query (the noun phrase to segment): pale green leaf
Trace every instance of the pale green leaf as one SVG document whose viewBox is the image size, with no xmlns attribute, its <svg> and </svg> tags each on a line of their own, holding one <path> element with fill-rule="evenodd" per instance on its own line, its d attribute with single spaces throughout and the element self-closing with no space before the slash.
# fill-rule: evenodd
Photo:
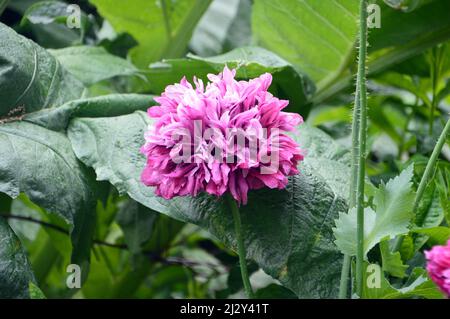
<svg viewBox="0 0 450 319">
<path fill-rule="evenodd" d="M 253 8 L 252 23 L 253 33 L 258 45 L 262 46 L 278 54 L 293 64 L 300 70 L 306 73 L 317 83 L 319 88 L 323 87 L 338 76 L 347 63 L 354 49 L 357 31 L 358 9 L 358 2 L 352 0 L 330 1 L 302 0 L 260 0 L 255 2 Z"/>
<path fill-rule="evenodd" d="M 61 131 L 65 131 L 71 118 L 79 116 L 84 117 L 101 117 L 116 116 L 131 113 L 137 110 L 144 111 L 156 103 L 155 102 L 152 95 L 128 94 L 110 94 L 96 97 L 79 99 L 70 101 L 56 108 L 46 109 L 31 113 L 24 116 L 24 120 L 31 122 L 52 130 Z"/>
<path fill-rule="evenodd" d="M 414 199 L 414 194 L 411 188 L 411 181 L 413 174 L 413 167 L 409 166 L 396 177 L 392 179 L 385 185 L 381 184 L 377 191 L 375 192 L 373 202 L 376 208 L 376 212 L 370 207 L 365 208 L 364 213 L 364 250 L 365 256 L 377 243 L 386 238 L 393 238 L 398 235 L 407 233 L 412 217 L 412 207 Z M 351 256 L 356 255 L 356 209 L 352 208 L 349 213 L 341 213 L 334 229 L 336 239 L 336 243 L 342 252 Z"/>
<path fill-rule="evenodd" d="M 400 288 L 396 288 L 391 285 L 382 272 L 379 274 L 382 278 L 377 278 L 377 272 L 367 270 L 368 264 L 364 263 L 364 281 L 362 298 L 367 299 L 403 299 L 415 297 L 415 298 L 419 297 L 429 299 L 442 299 L 443 295 L 432 281 L 428 277 L 425 270 L 420 268 L 414 268 L 405 285 Z"/>
<path fill-rule="evenodd" d="M 389 244 L 390 243 L 386 240 L 380 242 L 380 248 L 382 259 L 382 269 L 387 273 L 395 277 L 401 278 L 405 278 L 405 273 L 408 268 L 408 266 L 404 264 L 401 257 L 400 252 L 396 251 L 397 252 L 392 252 L 390 248 Z"/>
<path fill-rule="evenodd" d="M 429 240 L 430 245 L 445 245 L 450 238 L 450 228 L 445 226 L 435 226 L 437 227 L 423 228 L 413 229 L 412 232 L 426 236 L 427 240 L 428 242 Z"/>
<path fill-rule="evenodd" d="M 67 69 L 71 73 L 79 80 L 86 85 L 89 86 L 95 83 L 118 76 L 125 76 L 138 75 L 138 69 L 130 62 L 122 58 L 113 55 L 109 53 L 102 47 L 82 46 L 76 46 L 55 50 L 50 50 L 49 52 L 56 57 L 63 67 Z"/>
<path fill-rule="evenodd" d="M 251 7 L 252 5 L 251 0 L 216 0 L 211 3 L 208 9 L 200 20 L 192 36 L 189 47 L 197 54 L 204 57 L 216 55 L 234 48 L 251 45 Z"/>
<path fill-rule="evenodd" d="M 181 0 L 177 1 L 159 0 L 152 1 L 144 0 L 129 0 L 125 1 L 107 0 L 90 0 L 90 2 L 96 6 L 101 16 L 108 20 L 114 28 L 116 32 L 128 32 L 138 43 L 139 45 L 130 50 L 130 55 L 133 62 L 140 68 L 147 68 L 150 63 L 165 58 L 173 58 L 182 56 L 185 52 L 194 28 L 199 20 L 210 4 L 211 0 Z"/>
</svg>

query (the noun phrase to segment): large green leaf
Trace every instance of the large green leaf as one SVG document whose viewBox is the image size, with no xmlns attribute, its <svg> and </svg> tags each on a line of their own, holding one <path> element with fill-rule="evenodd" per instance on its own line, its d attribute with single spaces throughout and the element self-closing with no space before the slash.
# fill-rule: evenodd
<svg viewBox="0 0 450 319">
<path fill-rule="evenodd" d="M 0 124 L 0 148 L 2 152 L 0 160 L 0 191 L 15 199 L 22 191 L 35 203 L 48 211 L 64 219 L 71 226 L 71 236 L 73 249 L 72 254 L 72 261 L 83 267 L 87 266 L 90 254 L 90 249 L 95 223 L 95 218 L 93 214 L 95 210 L 94 178 L 92 173 L 78 161 L 73 152 L 69 141 L 65 135 L 23 121 Z M 88 275 L 86 270 L 83 275 Z"/>
<path fill-rule="evenodd" d="M 139 70 L 130 62 L 126 60 L 108 53 L 103 47 L 81 46 L 76 46 L 50 51 L 66 69 L 74 75 L 78 79 L 86 85 L 91 85 L 97 82 L 117 76 L 124 76 L 137 75 Z"/>
<path fill-rule="evenodd" d="M 34 276 L 25 252 L 19 240 L 5 220 L 0 216 L 0 295 L 0 299 L 9 298 L 30 298 L 29 287 L 29 283 L 35 281 Z"/>
<path fill-rule="evenodd" d="M 349 58 L 353 51 L 357 30 L 358 2 L 351 0 L 329 1 L 303 0 L 259 0 L 254 2 L 252 21 L 253 32 L 258 44 L 278 54 L 292 63 L 300 70 L 306 73 L 317 83 L 319 88 L 324 86 L 338 76 L 347 63 Z"/>
<path fill-rule="evenodd" d="M 249 259 L 253 259 L 269 274 L 278 279 L 300 297 L 336 297 L 342 258 L 333 243 L 332 225 L 337 212 L 347 210 L 346 199 L 348 192 L 348 154 L 327 135 L 319 130 L 305 125 L 293 135 L 308 152 L 306 159 L 300 166 L 300 175 L 291 178 L 288 187 L 284 190 L 274 190 L 264 189 L 250 193 L 248 205 L 241 207 L 243 227 Z M 155 196 L 152 189 L 144 186 L 140 181 L 140 174 L 145 164 L 145 159 L 139 152 L 140 146 L 144 143 L 143 134 L 149 122 L 146 115 L 140 111 L 133 114 L 110 118 L 75 118 L 69 126 L 68 134 L 76 154 L 86 165 L 94 167 L 98 180 L 108 180 L 122 193 L 127 193 L 135 200 L 152 209 L 183 221 L 197 224 L 208 230 L 232 248 L 236 248 L 232 217 L 224 199 L 202 194 L 195 198 L 185 197 L 167 201 Z"/>
<path fill-rule="evenodd" d="M 449 227 L 441 226 L 435 226 L 437 227 L 423 228 L 413 229 L 412 232 L 423 235 L 425 235 L 431 246 L 436 245 L 445 245 L 450 238 L 450 229 Z"/>
<path fill-rule="evenodd" d="M 156 103 L 151 95 L 130 94 L 112 94 L 96 97 L 79 99 L 70 101 L 56 108 L 46 109 L 28 114 L 23 118 L 26 121 L 31 122 L 52 130 L 61 131 L 65 131 L 71 118 L 76 117 L 104 117 L 115 116 L 132 113 L 137 110 L 145 110 Z"/>
<path fill-rule="evenodd" d="M 373 203 L 376 208 L 376 212 L 370 207 L 365 208 L 364 213 L 364 253 L 367 254 L 377 243 L 386 238 L 393 238 L 398 235 L 408 232 L 408 227 L 413 216 L 412 209 L 414 198 L 414 194 L 411 187 L 411 181 L 413 174 L 413 166 L 410 166 L 397 177 L 389 181 L 386 185 L 382 184 L 375 192 L 374 196 Z M 336 227 L 334 231 L 336 238 L 336 243 L 342 252 L 351 256 L 356 255 L 356 242 L 355 240 L 357 231 L 356 226 L 356 208 L 352 208 L 349 213 L 345 213 L 341 212 L 338 220 L 336 220 Z"/>
<path fill-rule="evenodd" d="M 128 193 L 135 200 L 149 207 L 158 211 L 164 210 L 165 204 L 161 204 L 159 200 L 153 195 L 152 189 L 144 187 L 140 181 L 139 175 L 145 161 L 139 151 L 140 146 L 143 144 L 143 137 L 144 131 L 148 123 L 146 114 L 142 112 L 137 112 L 129 115 L 107 118 L 77 118 L 72 121 L 68 129 L 68 136 L 77 157 L 87 165 L 95 169 L 97 176 L 97 180 L 106 180 L 112 183 L 120 193 L 124 194 Z M 109 138 L 111 145 L 107 146 Z"/>
<path fill-rule="evenodd" d="M 121 228 L 124 233 L 125 241 L 128 247 L 132 253 L 140 253 L 142 244 L 151 239 L 153 226 L 158 216 L 155 212 L 140 204 L 133 200 L 129 200 L 121 204 L 116 219 Z"/>
<path fill-rule="evenodd" d="M 0 23 L 0 61 L 0 118 L 9 114 L 15 116 L 45 108 L 58 106 L 67 101 L 81 97 L 84 87 L 81 83 L 67 72 L 51 54 L 31 41 L 19 35 L 12 29 Z"/>
<path fill-rule="evenodd" d="M 127 32 L 135 38 L 139 45 L 131 50 L 130 54 L 133 62 L 140 68 L 147 68 L 150 62 L 154 62 L 163 58 L 173 58 L 182 56 L 185 52 L 186 48 L 191 36 L 192 32 L 198 21 L 211 2 L 210 0 L 180 0 L 176 1 L 160 0 L 153 1 L 141 0 L 116 1 L 114 0 L 90 0 L 97 8 L 101 15 L 109 21 L 117 32 Z"/>
<path fill-rule="evenodd" d="M 434 46 L 450 39 L 450 19 L 448 19 L 448 13 L 450 10 L 450 2 L 446 0 L 435 0 L 421 6 L 412 12 L 408 13 L 393 9 L 385 5 L 381 5 L 381 28 L 374 28 L 369 31 L 369 56 L 367 65 L 369 75 L 378 73 L 398 64 L 399 63 L 417 55 Z M 326 87 L 320 87 L 314 99 L 318 103 L 324 101 L 352 85 L 355 70 L 351 68 L 347 68 L 333 81 Z"/>
<path fill-rule="evenodd" d="M 224 54 L 212 57 L 203 58 L 189 54 L 187 59 L 174 59 L 166 60 L 161 63 L 152 63 L 149 73 L 150 84 L 154 93 L 161 93 L 167 85 L 180 81 L 184 75 L 190 80 L 195 76 L 206 81 L 208 80 L 206 76 L 209 73 L 218 73 L 222 71 L 225 65 L 231 68 L 236 68 L 237 72 L 237 78 L 244 79 L 250 79 L 267 72 L 273 74 L 273 82 L 271 89 L 275 91 L 276 95 L 281 98 L 286 98 L 290 100 L 290 104 L 289 109 L 299 112 L 303 115 L 307 115 L 310 107 L 308 103 L 309 98 L 314 90 L 312 82 L 304 75 L 298 73 L 290 63 L 271 52 L 265 49 L 257 47 L 243 47 L 231 51 Z"/>
<path fill-rule="evenodd" d="M 231 49 L 251 45 L 251 0 L 214 0 L 199 22 L 194 32 L 189 46 L 197 55 L 204 56 L 211 56 L 220 54 Z"/>
</svg>

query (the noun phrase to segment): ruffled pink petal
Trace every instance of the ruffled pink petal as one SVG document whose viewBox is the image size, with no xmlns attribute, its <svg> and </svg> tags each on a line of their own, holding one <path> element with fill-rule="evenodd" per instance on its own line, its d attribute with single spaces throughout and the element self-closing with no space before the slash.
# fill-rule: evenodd
<svg viewBox="0 0 450 319">
<path fill-rule="evenodd" d="M 194 87 L 183 77 L 179 83 L 167 86 L 164 92 L 154 100 L 160 105 L 148 109 L 148 116 L 156 120 L 145 134 L 146 143 L 140 149 L 147 159 L 147 163 L 141 174 L 142 183 L 148 186 L 156 187 L 155 194 L 167 199 L 177 196 L 195 196 L 202 191 L 219 197 L 228 191 L 240 203 L 247 203 L 249 190 L 265 187 L 282 189 L 287 186 L 287 177 L 298 173 L 297 164 L 303 160 L 305 152 L 290 138 L 282 131 L 291 131 L 303 121 L 301 115 L 282 112 L 289 102 L 275 97 L 267 91 L 272 81 L 272 76 L 267 73 L 249 81 L 235 81 L 236 71 L 225 67 L 222 73 L 217 75 L 208 74 L 209 83 L 204 84 L 200 79 L 194 78 Z M 243 132 L 245 136 L 244 143 L 238 146 L 233 143 L 234 139 L 226 134 L 231 131 Z M 277 144 L 272 139 L 278 139 Z"/>
</svg>

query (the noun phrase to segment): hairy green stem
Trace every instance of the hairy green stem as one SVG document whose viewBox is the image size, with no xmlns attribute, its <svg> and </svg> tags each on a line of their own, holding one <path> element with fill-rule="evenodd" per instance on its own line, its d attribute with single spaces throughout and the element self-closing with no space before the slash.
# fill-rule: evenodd
<svg viewBox="0 0 450 319">
<path fill-rule="evenodd" d="M 238 248 L 238 253 L 242 278 L 245 292 L 249 298 L 253 298 L 253 293 L 249 278 L 246 262 L 246 253 L 243 238 L 241 221 L 239 209 L 236 202 L 230 194 L 227 194 L 227 200 L 229 204 L 233 216 L 236 236 L 237 240 Z"/>
<path fill-rule="evenodd" d="M 353 112 L 352 119 L 352 137 L 351 160 L 351 176 L 350 181 L 349 204 L 348 206 L 349 210 L 355 206 L 356 202 L 356 195 L 357 175 L 358 155 L 359 135 L 358 137 L 359 129 L 359 118 L 360 114 L 359 107 L 360 109 L 359 96 L 359 82 L 357 78 L 356 84 L 356 88 Z M 343 299 L 347 298 L 348 294 L 348 285 L 351 262 L 351 256 L 347 255 L 344 255 L 343 263 L 342 265 L 340 282 L 339 295 L 339 299 Z"/>
<path fill-rule="evenodd" d="M 362 297 L 363 281 L 364 242 L 364 193 L 365 171 L 366 134 L 367 118 L 366 109 L 367 103 L 366 80 L 366 67 L 367 45 L 367 0 L 360 0 L 360 19 L 359 42 L 359 54 L 357 79 L 359 86 L 360 115 L 358 136 L 359 140 L 358 155 L 357 186 L 356 202 L 357 216 L 357 243 L 356 266 L 356 292 L 359 297 Z"/>
</svg>

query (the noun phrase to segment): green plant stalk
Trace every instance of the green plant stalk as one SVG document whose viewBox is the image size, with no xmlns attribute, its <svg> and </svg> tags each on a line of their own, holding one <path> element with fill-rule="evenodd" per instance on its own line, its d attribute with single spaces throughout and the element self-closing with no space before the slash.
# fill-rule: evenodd
<svg viewBox="0 0 450 319">
<path fill-rule="evenodd" d="M 358 162 L 359 128 L 359 109 L 360 105 L 359 100 L 359 83 L 357 78 L 356 85 L 356 90 L 354 104 L 352 126 L 352 134 L 351 165 L 351 176 L 350 183 L 349 204 L 348 206 L 349 210 L 355 206 L 356 202 L 356 196 L 357 174 L 356 174 Z M 340 285 L 339 292 L 339 299 L 343 299 L 347 298 L 348 282 L 350 270 L 351 260 L 351 256 L 345 254 L 341 271 Z"/>
<path fill-rule="evenodd" d="M 359 54 L 357 80 L 359 85 L 360 114 L 358 138 L 359 137 L 358 158 L 356 206 L 357 212 L 357 243 L 356 266 L 356 292 L 358 296 L 362 297 L 363 279 L 364 245 L 364 193 L 365 171 L 366 134 L 367 118 L 366 119 L 367 114 L 366 69 L 367 45 L 367 0 L 360 0 L 360 19 L 359 42 Z"/>
<path fill-rule="evenodd" d="M 339 294 L 339 299 L 346 299 L 347 297 L 348 291 L 347 293 L 348 288 L 348 284 L 349 276 L 351 261 L 351 257 L 352 256 L 345 254 L 343 259 L 343 263 L 342 265 L 340 281 Z"/>
<path fill-rule="evenodd" d="M 431 156 L 426 166 L 425 171 L 419 184 L 416 194 L 414 202 L 413 211 L 416 212 L 427 185 L 427 183 L 434 170 L 438 158 L 440 154 L 445 143 L 446 138 L 450 131 L 450 118 L 446 124 L 434 148 Z"/>
<path fill-rule="evenodd" d="M 450 31 L 450 27 L 446 27 L 441 30 L 434 32 L 430 35 L 421 36 L 407 44 L 393 48 L 384 54 L 374 58 L 368 63 L 369 69 L 368 74 L 375 74 L 388 69 L 392 66 L 397 64 L 421 53 L 425 50 L 444 42 L 448 41 L 448 35 Z M 352 83 L 353 75 L 348 72 L 344 72 L 331 83 L 316 92 L 311 101 L 315 104 L 320 104 L 329 100 L 336 95 L 349 87 Z"/>
<path fill-rule="evenodd" d="M 245 292 L 248 298 L 253 298 L 253 293 L 249 278 L 246 262 L 246 253 L 243 238 L 241 221 L 239 209 L 235 201 L 230 194 L 227 194 L 227 200 L 231 209 L 233 217 L 238 247 L 238 253 L 242 278 Z"/>
<path fill-rule="evenodd" d="M 166 0 L 160 0 L 160 2 L 163 14 L 164 20 L 164 24 L 167 38 L 170 39 L 172 38 L 172 34 L 170 22 Z"/>
<path fill-rule="evenodd" d="M 434 170 L 439 156 L 445 143 L 446 138 L 450 131 L 450 118 L 446 124 L 434 148 L 431 156 L 426 166 L 425 170 L 418 187 L 414 201 L 413 208 L 413 214 L 415 215 L 417 211 L 421 199 L 425 191 L 428 181 L 432 174 Z M 399 236 L 394 243 L 393 248 L 394 253 L 400 249 L 403 242 L 403 237 Z"/>
<path fill-rule="evenodd" d="M 186 41 L 191 38 L 191 34 L 190 34 L 195 26 L 196 21 L 198 21 L 203 14 L 207 9 L 212 1 L 213 0 L 195 0 L 195 5 L 193 9 L 189 12 L 187 17 L 177 29 L 174 34 L 170 24 L 170 19 L 168 15 L 168 10 L 166 0 L 161 0 L 163 10 L 166 32 L 168 39 L 167 43 L 165 47 L 163 57 L 168 58 L 175 58 L 179 57 L 183 55 L 184 49 L 187 43 Z"/>
</svg>

